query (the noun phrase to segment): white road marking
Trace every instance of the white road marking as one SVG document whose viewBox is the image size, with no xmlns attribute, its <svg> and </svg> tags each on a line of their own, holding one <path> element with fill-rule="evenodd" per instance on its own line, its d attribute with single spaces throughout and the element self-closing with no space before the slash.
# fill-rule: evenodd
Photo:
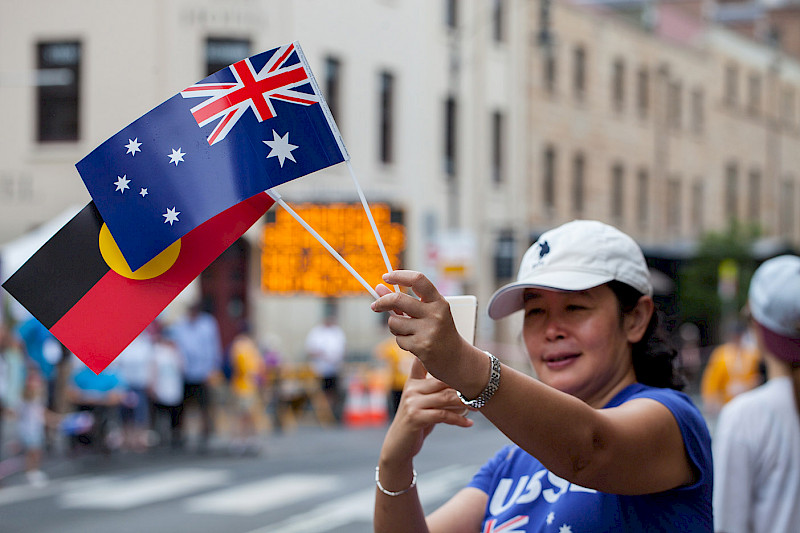
<svg viewBox="0 0 800 533">
<path fill-rule="evenodd" d="M 320 533 L 353 523 L 372 523 L 375 489 L 371 487 L 340 498 L 335 499 L 276 524 L 272 524 L 252 531 L 249 533 L 269 533 L 277 531 L 284 533 Z M 473 466 L 454 465 L 446 468 L 425 474 L 424 479 L 420 479 L 419 492 L 423 506 L 447 499 L 467 483 L 477 468 Z"/>
<path fill-rule="evenodd" d="M 189 512 L 234 515 L 252 515 L 313 498 L 325 493 L 335 491 L 340 485 L 337 477 L 305 474 L 276 476 L 262 481 L 240 485 L 189 498 L 185 503 L 185 509 Z"/>
<path fill-rule="evenodd" d="M 68 493 L 62 494 L 59 499 L 60 506 L 64 508 L 82 508 L 123 510 L 185 496 L 206 489 L 226 484 L 232 479 L 230 472 L 219 470 L 211 470 L 191 468 L 166 471 L 130 479 L 116 479 L 110 482 L 94 484 L 88 487 L 75 489 Z"/>
</svg>

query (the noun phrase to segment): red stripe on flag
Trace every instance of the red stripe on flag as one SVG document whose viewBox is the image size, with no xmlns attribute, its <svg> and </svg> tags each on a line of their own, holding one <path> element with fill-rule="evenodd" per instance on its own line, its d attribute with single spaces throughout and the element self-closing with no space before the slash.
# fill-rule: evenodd
<svg viewBox="0 0 800 533">
<path fill-rule="evenodd" d="M 182 238 L 180 254 L 174 265 L 164 274 L 148 280 L 132 280 L 109 270 L 50 330 L 63 344 L 97 374 L 107 367 L 158 315 L 182 290 L 265 213 L 274 202 L 266 193 L 261 193 L 213 217 Z"/>
</svg>

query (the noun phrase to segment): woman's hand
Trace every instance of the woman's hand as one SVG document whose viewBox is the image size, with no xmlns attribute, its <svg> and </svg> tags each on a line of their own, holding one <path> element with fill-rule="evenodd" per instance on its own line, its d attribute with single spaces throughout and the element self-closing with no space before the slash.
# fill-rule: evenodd
<svg viewBox="0 0 800 533">
<path fill-rule="evenodd" d="M 398 410 L 385 438 L 381 454 L 382 471 L 389 465 L 408 464 L 420 451 L 425 439 L 437 424 L 442 423 L 469 428 L 474 422 L 466 417 L 468 410 L 457 397 L 455 390 L 428 374 L 424 366 L 419 360 L 415 359 L 405 386 Z"/>
<path fill-rule="evenodd" d="M 403 349 L 411 352 L 419 358 L 431 374 L 448 381 L 452 370 L 457 368 L 465 351 L 474 349 L 458 332 L 454 323 L 449 304 L 430 281 L 420 272 L 399 270 L 386 274 L 382 277 L 387 284 L 410 287 L 419 299 L 403 293 L 390 291 L 386 286 L 380 285 L 375 288 L 381 298 L 372 303 L 371 308 L 377 312 L 394 312 L 388 321 L 389 330 L 397 337 L 398 345 Z"/>
</svg>

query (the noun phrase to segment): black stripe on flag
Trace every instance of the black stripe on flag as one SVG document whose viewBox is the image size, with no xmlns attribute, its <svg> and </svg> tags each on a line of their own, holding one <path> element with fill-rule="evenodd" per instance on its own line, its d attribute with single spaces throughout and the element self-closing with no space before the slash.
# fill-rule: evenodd
<svg viewBox="0 0 800 533">
<path fill-rule="evenodd" d="M 110 270 L 101 255 L 99 248 L 99 234 L 103 221 L 93 202 L 90 202 L 46 243 L 14 274 L 2 286 L 38 319 L 48 330 Z"/>
</svg>

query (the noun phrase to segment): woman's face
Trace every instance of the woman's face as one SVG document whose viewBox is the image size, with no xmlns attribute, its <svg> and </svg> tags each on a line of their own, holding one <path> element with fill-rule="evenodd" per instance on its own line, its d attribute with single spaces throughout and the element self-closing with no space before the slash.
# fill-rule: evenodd
<svg viewBox="0 0 800 533">
<path fill-rule="evenodd" d="M 617 297 L 606 284 L 584 291 L 568 292 L 538 289 L 526 289 L 525 296 L 523 337 L 531 361 L 535 371 L 541 381 L 561 391 L 575 396 L 596 407 L 602 407 L 620 390 L 636 380 L 631 357 L 631 346 L 625 324 L 620 322 L 620 311 Z"/>
</svg>

